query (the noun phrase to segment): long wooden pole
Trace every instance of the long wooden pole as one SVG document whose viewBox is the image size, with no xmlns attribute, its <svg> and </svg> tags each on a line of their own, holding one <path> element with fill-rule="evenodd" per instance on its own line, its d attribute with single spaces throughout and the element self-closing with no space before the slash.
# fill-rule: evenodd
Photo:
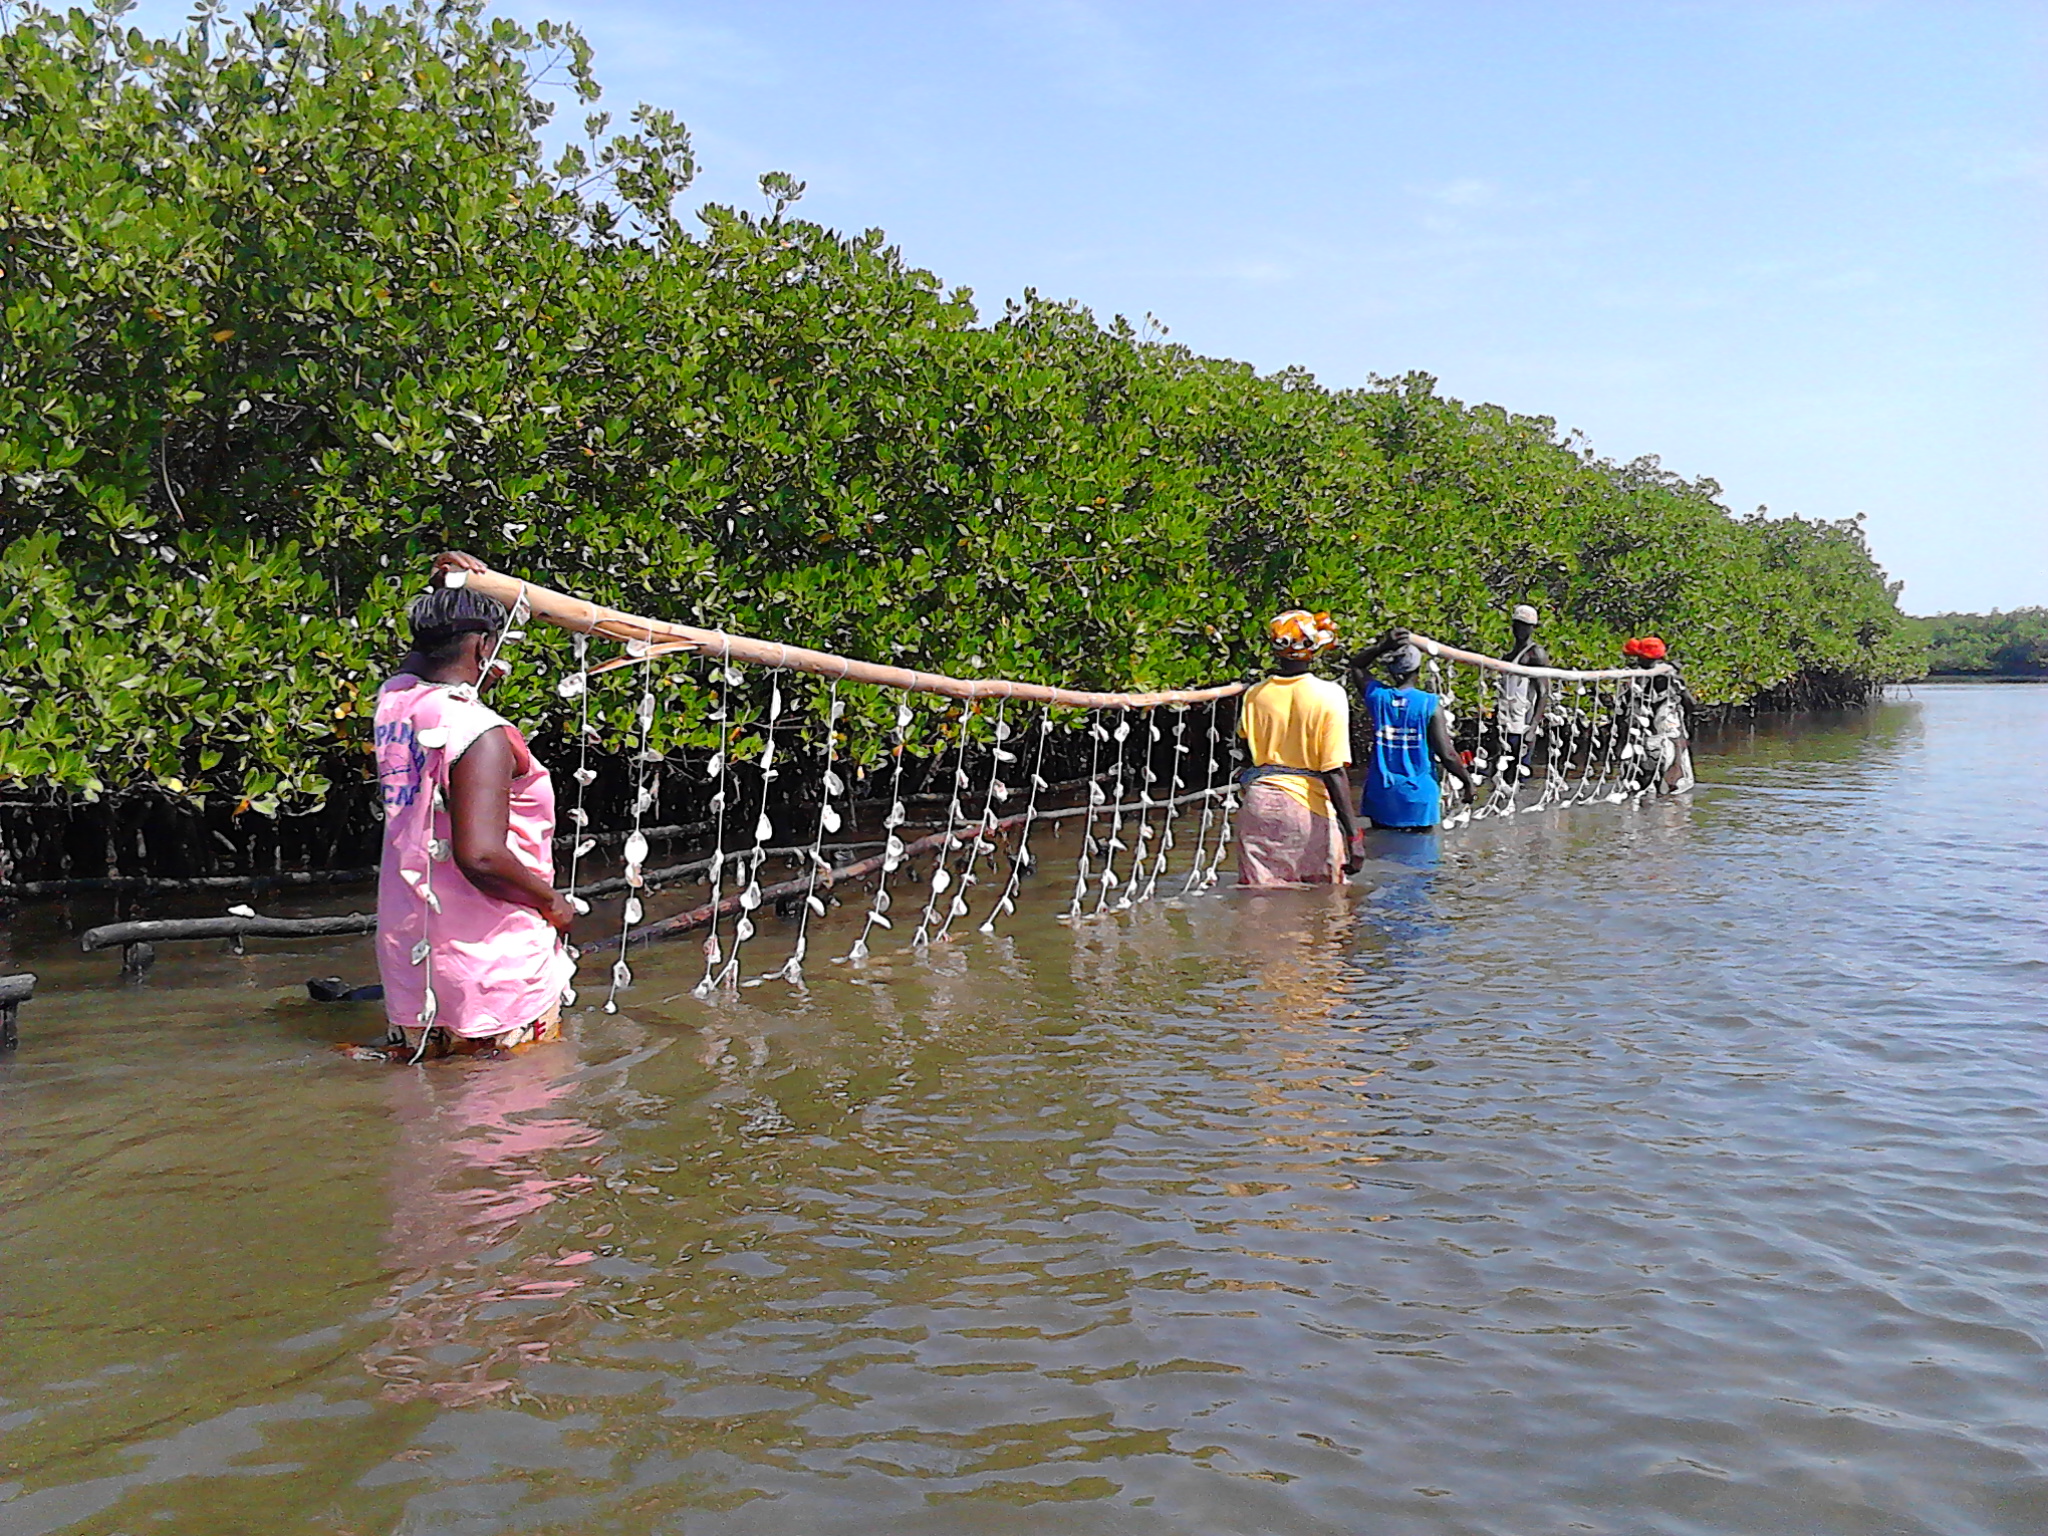
<svg viewBox="0 0 2048 1536">
<path fill-rule="evenodd" d="M 802 671 L 826 677 L 969 700 L 995 698 L 1081 708 L 1139 708 L 1200 703 L 1240 695 L 1249 684 L 1237 682 L 1202 689 L 1143 692 L 1093 692 L 1000 679 L 967 679 L 862 661 L 809 649 L 647 618 L 600 605 L 493 571 L 468 573 L 466 585 L 511 607 L 522 600 L 533 616 L 574 632 L 600 635 L 630 645 L 646 646 L 649 656 L 684 651 L 725 661 Z"/>
<path fill-rule="evenodd" d="M 1418 634 L 1411 634 L 1410 642 L 1427 655 L 1470 664 L 1483 669 L 1525 677 L 1569 681 L 1590 681 L 1649 677 L 1675 671 L 1668 663 L 1661 663 L 1649 668 L 1626 668 L 1586 670 L 1528 666 L 1450 646 Z"/>
<path fill-rule="evenodd" d="M 1000 679 L 967 679 L 851 659 L 839 655 L 644 617 L 590 602 L 495 571 L 468 573 L 466 584 L 510 607 L 522 600 L 532 615 L 574 632 L 600 635 L 644 650 L 644 659 L 682 651 L 736 662 L 810 672 L 822 676 L 965 699 L 999 698 L 1082 708 L 1138 708 L 1206 702 L 1241 694 L 1250 684 L 1237 682 L 1202 689 L 1143 692 L 1092 692 Z M 1526 666 L 1454 647 L 1419 634 L 1410 641 L 1428 654 L 1494 671 L 1533 678 L 1586 681 L 1637 678 L 1672 671 L 1669 666 L 1584 670 Z"/>
</svg>

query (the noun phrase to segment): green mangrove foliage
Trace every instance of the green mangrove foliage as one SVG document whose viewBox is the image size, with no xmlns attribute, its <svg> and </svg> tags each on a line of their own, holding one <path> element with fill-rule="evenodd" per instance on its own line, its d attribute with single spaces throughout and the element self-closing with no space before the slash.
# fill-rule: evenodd
<svg viewBox="0 0 2048 1536">
<path fill-rule="evenodd" d="M 1550 422 L 1446 399 L 1422 373 L 1344 391 L 1199 355 L 1030 292 L 985 321 L 967 293 L 907 264 L 878 230 L 850 237 L 791 216 L 800 185 L 769 175 L 761 213 L 711 206 L 687 229 L 673 211 L 695 168 L 682 124 L 643 106 L 623 134 L 593 113 L 583 145 L 549 161 L 538 138 L 556 103 L 596 100 L 588 48 L 573 31 L 488 17 L 474 0 L 373 11 L 291 0 L 229 25 L 209 10 L 180 38 L 146 38 L 110 12 L 18 13 L 0 53 L 0 782 L 88 796 L 141 785 L 273 811 L 311 805 L 367 768 L 367 695 L 397 649 L 396 618 L 435 548 L 463 547 L 510 571 L 622 606 L 929 668 L 1104 686 L 1213 683 L 1257 664 L 1259 620 L 1286 602 L 1333 609 L 1355 635 L 1398 621 L 1481 647 L 1503 643 L 1505 603 L 1542 604 L 1555 655 L 1606 663 L 1629 632 L 1662 632 L 1705 699 L 1738 702 L 1806 676 L 1858 689 L 1915 669 L 1916 645 L 1856 525 L 1728 516 L 1713 483 L 1600 459 Z M 560 648 L 507 685 L 508 712 L 559 729 Z M 681 686 L 657 726 L 661 748 L 710 744 L 704 691 Z M 601 693 L 615 740 L 632 707 L 623 687 Z"/>
<path fill-rule="evenodd" d="M 1987 614 L 1941 614 L 1911 621 L 1924 636 L 1927 647 L 1926 669 L 1933 674 L 1996 677 L 2048 677 L 2048 608 L 2032 607 Z"/>
</svg>

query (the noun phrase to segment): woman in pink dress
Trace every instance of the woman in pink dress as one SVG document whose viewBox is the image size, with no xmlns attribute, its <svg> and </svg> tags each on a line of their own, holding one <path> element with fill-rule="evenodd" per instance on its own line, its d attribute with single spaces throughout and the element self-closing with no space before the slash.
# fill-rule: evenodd
<svg viewBox="0 0 2048 1536">
<path fill-rule="evenodd" d="M 387 1017 L 386 1053 L 402 1059 L 515 1047 L 559 1035 L 560 1008 L 576 962 L 565 939 L 574 915 L 570 899 L 553 888 L 554 795 L 551 783 L 516 727 L 481 702 L 480 693 L 504 666 L 494 658 L 510 621 L 504 606 L 465 587 L 466 573 L 486 569 L 471 556 L 444 553 L 434 563 L 433 585 L 409 609 L 412 649 L 378 694 L 374 734 L 385 820 L 379 892 L 377 950 Z"/>
</svg>

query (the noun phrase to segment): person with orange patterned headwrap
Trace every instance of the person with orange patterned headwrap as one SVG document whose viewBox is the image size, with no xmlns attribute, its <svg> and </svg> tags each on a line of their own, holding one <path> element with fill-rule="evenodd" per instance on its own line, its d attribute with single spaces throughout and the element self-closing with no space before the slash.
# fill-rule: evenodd
<svg viewBox="0 0 2048 1536">
<path fill-rule="evenodd" d="M 1329 614 L 1291 608 L 1272 619 L 1267 627 L 1275 662 L 1273 674 L 1245 692 L 1237 732 L 1246 741 L 1253 765 L 1242 774 L 1243 796 L 1237 819 L 1240 885 L 1267 886 L 1338 883 L 1359 867 L 1356 820 L 1347 770 L 1350 760 L 1349 703 L 1342 686 L 1312 675 L 1313 659 L 1336 641 L 1339 633 Z"/>
</svg>

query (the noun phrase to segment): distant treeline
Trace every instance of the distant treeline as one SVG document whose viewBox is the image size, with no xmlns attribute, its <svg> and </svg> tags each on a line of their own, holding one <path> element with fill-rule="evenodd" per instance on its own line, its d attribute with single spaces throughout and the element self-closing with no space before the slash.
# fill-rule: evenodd
<svg viewBox="0 0 2048 1536">
<path fill-rule="evenodd" d="M 587 145 L 547 164 L 537 138 L 557 98 L 596 99 L 587 46 L 563 27 L 527 29 L 464 1 L 400 12 L 286 4 L 156 41 L 98 14 L 19 13 L 0 46 L 0 782 L 58 798 L 134 789 L 266 815 L 364 799 L 370 690 L 398 651 L 397 617 L 440 546 L 621 606 L 929 668 L 1094 685 L 1172 686 L 1239 676 L 1260 663 L 1262 617 L 1293 602 L 1334 611 L 1353 637 L 1398 621 L 1486 648 L 1506 644 L 1506 605 L 1537 602 L 1553 656 L 1609 664 L 1628 634 L 1660 632 L 1707 701 L 1840 701 L 1919 670 L 1919 643 L 1856 524 L 1728 515 L 1714 483 L 1602 458 L 1549 421 L 1446 399 L 1422 373 L 1331 391 L 1300 370 L 1264 375 L 1028 292 L 985 323 L 966 293 L 906 264 L 878 230 L 850 237 L 789 216 L 799 185 L 767 175 L 761 214 L 710 206 L 686 229 L 674 210 L 695 169 L 682 125 L 644 107 L 624 135 L 592 115 Z M 505 685 L 504 708 L 546 734 L 563 727 L 559 651 Z M 656 725 L 656 749 L 708 752 L 720 733 L 703 690 L 680 687 Z M 847 750 L 883 751 L 892 700 L 853 697 Z M 612 743 L 631 720 L 630 688 L 598 700 Z M 960 728 L 936 713 L 917 727 L 929 739 Z"/>
<path fill-rule="evenodd" d="M 1922 632 L 1927 648 L 1926 663 L 1929 674 L 2028 677 L 2048 676 L 2048 607 L 2031 607 L 1987 614 L 1942 614 L 1911 621 Z"/>
</svg>

